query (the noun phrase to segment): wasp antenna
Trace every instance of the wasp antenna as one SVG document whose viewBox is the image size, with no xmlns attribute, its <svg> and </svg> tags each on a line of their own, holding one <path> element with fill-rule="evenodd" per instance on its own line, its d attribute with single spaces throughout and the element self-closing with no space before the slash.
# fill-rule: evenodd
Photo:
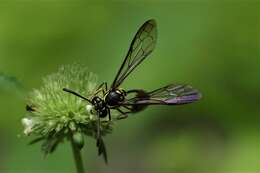
<svg viewBox="0 0 260 173">
<path fill-rule="evenodd" d="M 89 102 L 90 104 L 91 102 L 91 101 L 83 96 L 79 94 L 74 91 L 71 90 L 67 88 L 63 88 L 63 91 L 67 92 L 74 95 L 79 97 Z"/>
</svg>

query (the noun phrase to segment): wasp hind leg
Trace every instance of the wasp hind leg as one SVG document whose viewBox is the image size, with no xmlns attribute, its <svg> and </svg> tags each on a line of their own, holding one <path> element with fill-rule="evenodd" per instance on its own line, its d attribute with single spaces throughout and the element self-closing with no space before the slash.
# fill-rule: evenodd
<svg viewBox="0 0 260 173">
<path fill-rule="evenodd" d="M 117 108 L 115 109 L 120 113 L 122 114 L 118 115 L 119 116 L 115 119 L 119 120 L 127 118 L 129 116 L 127 114 L 132 112 L 130 111 L 122 111 L 121 109 Z"/>
</svg>

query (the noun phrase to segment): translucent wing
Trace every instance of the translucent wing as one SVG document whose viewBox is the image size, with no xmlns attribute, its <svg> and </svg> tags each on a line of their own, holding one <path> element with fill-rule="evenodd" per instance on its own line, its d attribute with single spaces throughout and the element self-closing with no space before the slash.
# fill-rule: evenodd
<svg viewBox="0 0 260 173">
<path fill-rule="evenodd" d="M 151 105 L 155 104 L 164 105 L 177 105 L 191 103 L 200 99 L 201 98 L 201 94 L 195 89 L 188 85 L 169 85 L 164 87 L 141 95 L 137 93 L 136 97 L 135 97 L 128 99 L 121 104 L 124 105 Z"/>
<path fill-rule="evenodd" d="M 117 88 L 124 80 L 141 62 L 154 50 L 156 42 L 157 33 L 156 24 L 155 20 L 148 20 L 139 29 L 131 43 L 130 47 L 125 59 L 124 60 L 111 86 L 111 88 Z"/>
</svg>

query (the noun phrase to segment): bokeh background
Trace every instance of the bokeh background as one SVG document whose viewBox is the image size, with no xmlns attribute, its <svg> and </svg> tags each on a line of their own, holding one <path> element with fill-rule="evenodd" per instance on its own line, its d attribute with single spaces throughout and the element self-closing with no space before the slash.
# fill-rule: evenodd
<svg viewBox="0 0 260 173">
<path fill-rule="evenodd" d="M 0 6 L 0 123 L 0 173 L 40 173 L 46 172 L 55 173 L 59 172 L 68 173 L 74 172 L 75 168 L 70 145 L 66 143 L 62 144 L 55 153 L 45 158 L 40 151 L 40 145 L 27 146 L 29 139 L 22 135 L 21 119 L 26 113 L 24 109 L 26 94 L 34 88 L 39 88 L 42 84 L 42 77 L 54 72 L 62 65 L 77 62 L 85 65 L 99 76 L 99 80 L 111 83 L 128 49 L 130 43 L 137 29 L 148 19 L 152 18 L 156 19 L 158 26 L 158 40 L 156 49 L 150 56 L 123 84 L 124 89 L 141 88 L 152 90 L 170 83 L 188 83 L 199 89 L 203 95 L 203 99 L 195 104 L 175 107 L 161 106 L 151 107 L 142 112 L 116 124 L 114 132 L 105 138 L 109 157 L 109 166 L 105 165 L 102 158 L 98 157 L 94 139 L 87 138 L 85 147 L 83 151 L 84 163 L 88 172 L 171 173 L 256 173 L 260 172 L 260 110 L 259 106 L 260 92 L 260 4 L 256 1 L 145 1 L 115 1 L 95 2 L 62 0 L 52 1 L 36 1 L 1 1 Z"/>
</svg>

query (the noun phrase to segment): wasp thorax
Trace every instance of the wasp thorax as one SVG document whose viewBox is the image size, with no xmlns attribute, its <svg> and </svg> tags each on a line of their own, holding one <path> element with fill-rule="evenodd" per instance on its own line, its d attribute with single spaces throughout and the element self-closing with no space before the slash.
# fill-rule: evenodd
<svg viewBox="0 0 260 173">
<path fill-rule="evenodd" d="M 122 92 L 124 91 L 116 90 L 114 91 L 110 91 L 107 95 L 105 99 L 106 103 L 110 106 L 114 106 L 119 104 L 117 103 L 124 101 L 125 97 L 124 93 Z"/>
</svg>

